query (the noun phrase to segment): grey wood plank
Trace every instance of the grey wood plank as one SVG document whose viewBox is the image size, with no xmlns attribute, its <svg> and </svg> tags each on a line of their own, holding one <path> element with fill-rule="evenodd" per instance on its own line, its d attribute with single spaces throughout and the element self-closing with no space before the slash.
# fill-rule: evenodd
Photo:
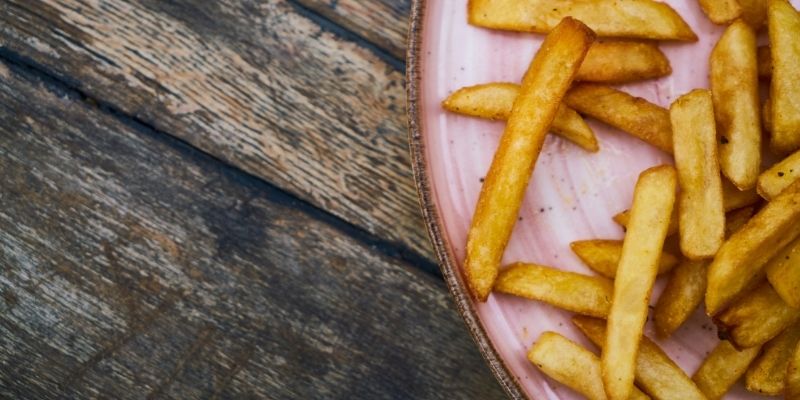
<svg viewBox="0 0 800 400">
<path fill-rule="evenodd" d="M 406 139 L 403 74 L 368 50 L 322 28 L 285 0 L 177 0 L 168 2 L 157 0 L 8 0 L 0 3 L 0 46 L 7 54 L 19 55 L 90 96 L 274 184 L 386 240 L 403 245 L 433 260 L 419 211 L 411 174 Z"/>
<path fill-rule="evenodd" d="M 282 398 L 503 398 L 501 391 L 478 354 L 440 281 L 402 262 L 387 258 L 298 208 L 287 195 L 174 139 L 98 109 L 69 92 L 39 81 L 20 66 L 0 64 L 0 257 L 0 398 Z"/>
</svg>

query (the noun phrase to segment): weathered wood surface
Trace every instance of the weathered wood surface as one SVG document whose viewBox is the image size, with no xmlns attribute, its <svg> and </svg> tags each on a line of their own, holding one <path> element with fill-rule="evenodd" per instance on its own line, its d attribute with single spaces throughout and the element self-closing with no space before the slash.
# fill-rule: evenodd
<svg viewBox="0 0 800 400">
<path fill-rule="evenodd" d="M 502 398 L 499 387 L 481 361 L 440 281 L 403 263 L 377 254 L 339 229 L 317 219 L 273 187 L 223 164 L 168 136 L 102 110 L 38 80 L 21 67 L 0 63 L 0 268 L 0 398 Z"/>
<path fill-rule="evenodd" d="M 0 3 L 0 48 L 28 59 L 93 98 L 264 179 L 388 241 L 399 243 L 433 260 L 421 221 L 409 166 L 406 138 L 402 72 L 361 46 L 322 28 L 285 0 L 177 0 L 168 2 L 157 0 L 7 0 Z M 345 10 L 365 13 L 350 25 L 372 39 L 377 31 L 363 22 L 390 9 L 389 19 L 396 19 L 407 5 L 390 6 L 391 2 L 343 1 L 323 14 L 344 16 Z M 397 48 L 404 21 L 395 21 L 388 29 L 393 32 L 391 42 Z"/>
</svg>

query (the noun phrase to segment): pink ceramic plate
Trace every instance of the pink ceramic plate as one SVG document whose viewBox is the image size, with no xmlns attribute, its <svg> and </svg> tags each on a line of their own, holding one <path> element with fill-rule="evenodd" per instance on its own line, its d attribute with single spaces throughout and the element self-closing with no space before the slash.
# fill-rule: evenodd
<svg viewBox="0 0 800 400">
<path fill-rule="evenodd" d="M 414 1 L 408 56 L 408 80 L 411 145 L 416 180 L 427 225 L 446 279 L 471 332 L 493 371 L 509 394 L 514 398 L 563 399 L 580 398 L 573 391 L 546 378 L 526 360 L 526 351 L 543 331 L 555 330 L 589 347 L 594 348 L 570 323 L 571 314 L 540 303 L 504 295 L 493 294 L 486 303 L 477 304 L 468 295 L 461 273 L 466 236 L 484 175 L 489 166 L 504 124 L 444 112 L 439 104 L 448 94 L 463 86 L 496 81 L 519 82 L 542 39 L 541 35 L 486 30 L 467 25 L 467 0 Z M 528 261 L 588 274 L 592 273 L 573 255 L 568 246 L 571 241 L 598 238 L 621 239 L 624 233 L 611 219 L 614 214 L 629 207 L 638 173 L 651 166 L 671 162 L 671 157 L 642 142 L 612 128 L 590 121 L 600 143 L 600 153 L 588 153 L 558 137 L 549 135 L 537 165 L 503 262 Z M 695 88 L 708 86 L 708 55 L 723 29 L 710 23 L 694 0 L 669 0 L 669 4 L 679 12 L 699 36 L 699 42 L 661 44 L 674 69 L 672 76 L 657 80 L 621 86 L 624 90 L 666 107 L 677 97 Z M 689 322 L 668 340 L 658 343 L 690 376 L 696 370 L 704 357 L 718 342 L 713 324 L 700 309 Z M 725 397 L 731 399 L 755 399 L 760 397 L 747 392 L 739 384 Z M 657 299 L 665 282 L 658 280 L 653 298 Z M 645 334 L 655 339 L 649 322 Z"/>
</svg>

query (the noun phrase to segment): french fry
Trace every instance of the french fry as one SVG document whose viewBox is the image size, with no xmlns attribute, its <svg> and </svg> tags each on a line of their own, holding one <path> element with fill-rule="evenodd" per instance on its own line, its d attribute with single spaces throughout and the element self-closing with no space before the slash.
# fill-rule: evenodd
<svg viewBox="0 0 800 400">
<path fill-rule="evenodd" d="M 495 120 L 507 120 L 510 116 L 514 101 L 519 93 L 519 84 L 498 82 L 465 87 L 457 90 L 441 103 L 446 110 L 460 114 Z M 595 152 L 599 150 L 598 144 L 594 133 L 579 114 L 574 110 L 561 103 L 558 108 L 550 130 L 590 152 Z"/>
<path fill-rule="evenodd" d="M 800 15 L 787 0 L 769 0 L 768 13 L 768 27 L 773 69 L 770 94 L 772 114 L 772 140 L 771 145 L 774 151 L 780 153 L 787 153 L 800 148 L 800 79 L 796 79 L 800 73 Z"/>
<path fill-rule="evenodd" d="M 661 77 L 669 75 L 672 70 L 668 59 L 655 43 L 649 43 L 633 41 L 597 41 L 590 49 L 575 79 L 577 81 L 612 83 L 620 83 Z"/>
<path fill-rule="evenodd" d="M 790 400 L 795 400 L 800 399 L 800 342 L 796 347 L 787 369 L 785 389 L 785 399 Z"/>
<path fill-rule="evenodd" d="M 619 240 L 591 240 L 577 241 L 570 243 L 571 250 L 590 268 L 601 275 L 611 279 L 615 278 L 618 264 L 622 253 L 623 241 Z M 658 274 L 663 274 L 669 272 L 678 262 L 678 257 L 668 252 L 663 251 L 660 257 L 658 268 Z"/>
<path fill-rule="evenodd" d="M 635 361 L 639 345 L 638 340 L 630 339 L 641 337 L 648 310 L 648 302 L 657 273 L 659 258 L 665 239 L 671 213 L 674 205 L 677 182 L 675 169 L 670 166 L 661 166 L 646 170 L 640 175 L 634 190 L 634 198 L 628 230 L 624 241 L 622 255 L 617 269 L 612 303 L 608 318 L 608 332 L 602 356 L 602 371 L 604 387 L 610 400 L 623 400 L 629 397 L 633 388 Z"/>
<path fill-rule="evenodd" d="M 486 28 L 539 33 L 547 33 L 565 17 L 570 16 L 584 22 L 601 37 L 637 38 L 659 40 L 677 40 L 696 41 L 697 36 L 680 16 L 666 4 L 650 0 L 629 0 L 622 2 L 611 0 L 563 0 L 556 3 L 546 0 L 470 0 L 468 6 L 468 19 L 470 24 Z"/>
<path fill-rule="evenodd" d="M 768 263 L 766 267 L 768 281 L 779 295 L 786 303 L 795 308 L 800 308 L 800 239 L 796 239 L 773 258 Z"/>
<path fill-rule="evenodd" d="M 627 229 L 630 217 L 630 210 L 625 210 L 613 216 L 613 220 L 622 227 Z M 675 208 L 671 217 L 670 220 L 667 232 L 667 236 L 675 235 L 679 231 L 678 225 L 677 208 Z"/>
<path fill-rule="evenodd" d="M 766 200 L 771 200 L 779 194 L 788 186 L 800 177 L 800 151 L 797 151 L 771 167 L 765 171 L 759 176 L 757 186 L 758 193 Z"/>
<path fill-rule="evenodd" d="M 626 132 L 671 154 L 673 150 L 672 141 L 672 132 L 669 114 L 667 110 L 659 106 L 608 86 L 588 83 L 581 83 L 573 86 L 567 93 L 565 97 L 566 104 L 582 114 L 590 116 L 600 121 Z"/>
<path fill-rule="evenodd" d="M 742 13 L 742 8 L 737 0 L 699 0 L 702 9 L 712 22 L 716 24 L 728 24 L 740 17 Z"/>
<path fill-rule="evenodd" d="M 756 357 L 760 350 L 760 346 L 739 350 L 728 341 L 722 340 L 706 358 L 693 376 L 693 380 L 709 400 L 719 400 L 727 392 L 746 371 L 748 367 Z"/>
<path fill-rule="evenodd" d="M 719 153 L 719 164 L 724 175 L 740 189 L 744 190 L 754 188 L 760 171 L 761 157 L 761 129 L 756 52 L 756 37 L 753 28 L 741 20 L 737 20 L 728 27 L 713 49 L 710 59 L 710 79 L 717 127 L 720 138 Z"/>
<path fill-rule="evenodd" d="M 800 340 L 800 325 L 796 324 L 786 330 L 777 337 L 763 346 L 763 352 L 761 356 L 752 363 L 745 376 L 745 387 L 750 391 L 762 394 L 774 396 L 782 394 L 785 388 L 787 369 L 795 348 Z"/>
<path fill-rule="evenodd" d="M 656 331 L 661 337 L 668 337 L 684 323 L 694 312 L 701 303 L 706 289 L 708 260 L 701 260 L 697 261 L 685 260 L 675 268 L 664 290 L 658 300 L 653 315 Z M 728 213 L 726 220 L 726 237 L 728 237 L 746 224 L 753 214 L 754 210 L 751 206 Z"/>
<path fill-rule="evenodd" d="M 772 132 L 772 110 L 770 100 L 768 97 L 763 103 L 762 112 L 762 123 L 764 130 L 768 132 Z"/>
<path fill-rule="evenodd" d="M 495 291 L 544 302 L 569 311 L 597 317 L 607 317 L 613 292 L 613 282 L 604 278 L 579 274 L 533 264 L 516 263 L 500 272 L 495 285 Z"/>
<path fill-rule="evenodd" d="M 711 93 L 707 90 L 697 89 L 679 98 L 671 105 L 670 112 L 673 131 L 674 157 L 681 190 L 679 196 L 679 219 L 680 247 L 685 256 L 694 260 L 713 257 L 721 245 L 724 237 L 725 218 L 718 159 L 713 105 Z"/>
<path fill-rule="evenodd" d="M 557 112 L 559 106 L 595 36 L 583 23 L 571 18 L 565 18 L 547 37 L 532 62 L 523 80 L 520 92 L 514 102 L 513 108 L 493 160 L 482 187 L 467 239 L 465 267 L 465 276 L 471 293 L 480 301 L 486 300 L 493 286 L 505 248 L 517 219 L 523 197 L 548 130 Z"/>
<path fill-rule="evenodd" d="M 636 358 L 635 375 L 635 382 L 644 392 L 657 399 L 679 399 L 688 400 L 692 399 L 705 400 L 705 396 L 691 379 L 664 353 L 662 349 L 648 338 L 643 335 Z M 601 347 L 605 344 L 606 330 L 605 321 L 591 318 L 577 316 L 573 318 L 573 322 L 585 336 L 597 346 Z"/>
<path fill-rule="evenodd" d="M 765 79 L 769 79 L 772 74 L 772 66 L 771 51 L 769 46 L 759 46 L 757 49 L 757 58 L 758 72 L 759 78 Z"/>
<path fill-rule="evenodd" d="M 719 329 L 720 337 L 726 337 L 740 348 L 759 346 L 772 339 L 800 319 L 800 309 L 792 308 L 782 300 L 769 284 L 765 282 L 719 315 L 715 320 Z"/>
<path fill-rule="evenodd" d="M 743 291 L 754 283 L 758 277 L 762 276 L 767 262 L 785 246 L 800 235 L 800 226 L 797 222 L 800 217 L 800 182 L 791 185 L 760 210 L 744 227 L 723 244 L 709 267 L 708 276 L 708 286 L 705 299 L 707 313 L 714 316 L 738 297 Z"/>
<path fill-rule="evenodd" d="M 763 27 L 766 22 L 767 8 L 768 2 L 765 0 L 738 0 L 742 10 L 741 17 L 742 19 L 757 31 Z"/>
<path fill-rule="evenodd" d="M 756 204 L 761 199 L 756 190 L 752 188 L 744 191 L 740 190 L 727 179 L 722 179 L 723 205 L 726 212 L 738 209 Z"/>
</svg>

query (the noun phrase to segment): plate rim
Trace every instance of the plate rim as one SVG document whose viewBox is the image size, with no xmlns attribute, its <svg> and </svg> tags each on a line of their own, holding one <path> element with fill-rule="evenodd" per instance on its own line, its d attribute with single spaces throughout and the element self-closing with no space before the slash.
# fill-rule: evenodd
<svg viewBox="0 0 800 400">
<path fill-rule="evenodd" d="M 408 135 L 413 175 L 422 214 L 428 235 L 438 259 L 438 263 L 449 291 L 454 299 L 459 313 L 466 324 L 469 332 L 493 374 L 508 396 L 513 399 L 528 399 L 520 383 L 502 358 L 489 337 L 480 320 L 473 300 L 466 287 L 466 283 L 457 272 L 459 266 L 443 233 L 445 229 L 437 209 L 431 187 L 422 134 L 421 88 L 422 76 L 421 64 L 424 56 L 422 44 L 425 12 L 427 4 L 427 0 L 412 0 L 410 12 L 406 54 L 406 105 L 408 124 Z"/>
</svg>

